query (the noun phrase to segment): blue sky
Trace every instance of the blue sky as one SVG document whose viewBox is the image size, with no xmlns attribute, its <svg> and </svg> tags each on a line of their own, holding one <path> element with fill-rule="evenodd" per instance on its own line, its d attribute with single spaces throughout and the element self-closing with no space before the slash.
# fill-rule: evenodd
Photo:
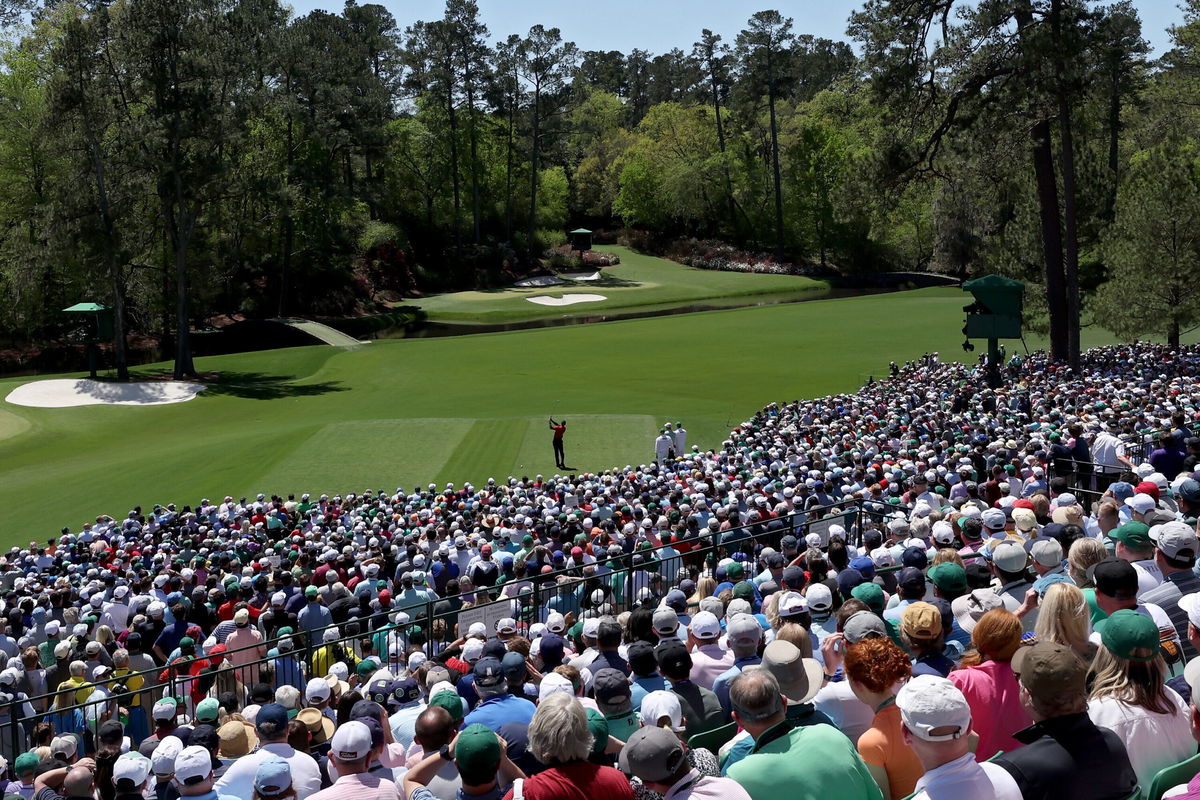
<svg viewBox="0 0 1200 800">
<path fill-rule="evenodd" d="M 782 0 L 778 3 L 694 0 L 477 0 L 485 23 L 489 26 L 493 39 L 505 38 L 510 33 L 525 33 L 534 23 L 561 29 L 565 38 L 585 49 L 620 50 L 639 48 L 660 54 L 676 46 L 688 51 L 702 28 L 710 28 L 731 42 L 752 12 L 774 7 L 795 20 L 794 31 L 843 40 L 848 14 L 862 5 L 861 0 Z M 1175 0 L 1134 0 L 1143 21 L 1143 33 L 1157 56 L 1170 46 L 1166 28 L 1183 20 Z M 445 0 L 382 0 L 402 28 L 415 21 L 441 17 Z M 298 16 L 316 8 L 340 12 L 344 0 L 292 0 Z"/>
</svg>

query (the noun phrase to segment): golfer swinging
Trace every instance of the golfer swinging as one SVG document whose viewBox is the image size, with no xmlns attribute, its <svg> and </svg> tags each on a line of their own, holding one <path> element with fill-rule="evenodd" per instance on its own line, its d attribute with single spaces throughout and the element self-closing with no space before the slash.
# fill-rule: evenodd
<svg viewBox="0 0 1200 800">
<path fill-rule="evenodd" d="M 553 438 L 552 443 L 557 467 L 561 469 L 566 469 L 563 441 L 567 425 L 567 421 L 565 419 L 557 423 L 551 416 L 549 419 L 549 426 L 553 433 Z"/>
</svg>

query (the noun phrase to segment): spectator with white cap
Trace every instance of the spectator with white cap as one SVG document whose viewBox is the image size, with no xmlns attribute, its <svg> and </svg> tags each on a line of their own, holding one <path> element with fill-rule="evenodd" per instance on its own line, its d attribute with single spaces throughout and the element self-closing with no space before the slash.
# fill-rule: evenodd
<svg viewBox="0 0 1200 800">
<path fill-rule="evenodd" d="M 961 691 L 945 678 L 926 674 L 915 676 L 901 688 L 896 697 L 896 704 L 900 711 L 903 740 L 916 754 L 926 773 L 918 779 L 912 800 L 1022 800 L 1020 789 L 1006 770 L 990 762 L 978 763 L 970 750 L 971 710 Z"/>
<path fill-rule="evenodd" d="M 1006 608 L 1014 613 L 1021 609 L 1026 599 L 1026 594 L 1033 587 L 1027 573 L 1029 556 L 1023 546 L 1015 541 L 1002 541 L 993 547 L 990 553 L 990 563 L 1000 586 L 997 592 Z M 1024 631 L 1031 632 L 1036 625 L 1037 613 L 1036 607 L 1031 607 L 1020 617 Z"/>
<path fill-rule="evenodd" d="M 338 775 L 332 786 L 310 796 L 318 800 L 401 800 L 402 796 L 399 787 L 392 781 L 370 770 L 377 752 L 371 730 L 363 721 L 351 720 L 338 727 L 333 736 L 329 754 L 330 763 Z M 301 795 L 301 800 L 310 795 Z"/>
<path fill-rule="evenodd" d="M 175 758 L 173 783 L 178 790 L 180 797 L 192 797 L 204 800 L 226 800 L 230 798 L 239 799 L 252 796 L 250 792 L 245 795 L 232 795 L 217 788 L 214 784 L 214 773 L 211 753 L 204 747 L 195 745 L 184 748 Z"/>
<path fill-rule="evenodd" d="M 733 665 L 734 657 L 733 653 L 722 648 L 719 642 L 721 634 L 720 620 L 709 611 L 701 611 L 694 616 L 689 627 L 689 649 L 692 649 L 692 661 L 691 680 L 697 685 L 710 691 L 716 679 Z"/>
<path fill-rule="evenodd" d="M 729 712 L 729 684 L 744 668 L 761 663 L 759 652 L 759 646 L 762 639 L 762 629 L 757 620 L 747 614 L 739 614 L 728 621 L 726 628 L 726 638 L 730 651 L 734 658 L 732 665 L 715 679 L 712 688 L 727 715 Z M 803 598 L 799 594 L 789 593 L 802 602 Z"/>
<path fill-rule="evenodd" d="M 113 767 L 112 781 L 116 790 L 114 800 L 143 800 L 149 784 L 152 767 L 150 759 L 137 752 L 125 752 L 115 760 Z"/>
</svg>

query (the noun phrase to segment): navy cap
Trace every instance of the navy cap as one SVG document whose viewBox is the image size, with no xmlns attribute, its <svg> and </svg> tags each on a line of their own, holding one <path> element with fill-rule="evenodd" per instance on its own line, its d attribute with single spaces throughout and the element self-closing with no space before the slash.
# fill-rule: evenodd
<svg viewBox="0 0 1200 800">
<path fill-rule="evenodd" d="M 406 703 L 415 701 L 420 699 L 421 695 L 419 684 L 414 677 L 409 677 L 395 682 L 392 687 L 392 692 L 394 699 L 401 703 Z"/>
<path fill-rule="evenodd" d="M 479 659 L 474 666 L 473 670 L 476 686 L 481 687 L 496 687 L 505 681 L 502 664 L 498 659 L 489 656 Z"/>
<path fill-rule="evenodd" d="M 807 581 L 804 569 L 799 566 L 790 566 L 785 568 L 782 574 L 782 582 L 789 588 L 793 590 L 798 590 L 804 587 Z"/>
<path fill-rule="evenodd" d="M 928 557 L 927 552 L 924 548 L 913 545 L 905 549 L 902 555 L 901 560 L 902 565 L 906 567 L 913 567 L 922 570 L 928 565 Z"/>
<path fill-rule="evenodd" d="M 261 706 L 255 718 L 255 726 L 260 734 L 264 733 L 272 737 L 282 732 L 286 729 L 288 722 L 287 710 L 279 703 L 269 703 Z M 263 730 L 268 726 L 272 726 L 270 730 Z"/>
</svg>

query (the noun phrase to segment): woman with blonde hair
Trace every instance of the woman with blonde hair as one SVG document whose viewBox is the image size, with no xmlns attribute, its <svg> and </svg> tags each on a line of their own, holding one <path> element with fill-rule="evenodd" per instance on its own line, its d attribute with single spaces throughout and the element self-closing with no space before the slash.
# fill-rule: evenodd
<svg viewBox="0 0 1200 800">
<path fill-rule="evenodd" d="M 1184 760 L 1196 752 L 1196 745 L 1191 733 L 1190 709 L 1177 692 L 1165 685 L 1167 667 L 1159 651 L 1160 637 L 1157 625 L 1150 617 L 1135 610 L 1124 609 L 1113 612 L 1099 627 L 1101 643 L 1091 667 L 1088 715 L 1096 725 L 1113 730 L 1125 745 L 1132 765 L 1142 786 L 1148 786 L 1159 770 Z"/>
<path fill-rule="evenodd" d="M 688 600 L 688 606 L 698 606 L 701 600 L 712 595 L 717 585 L 715 577 L 708 575 L 702 577 L 697 581 L 696 590 Z"/>
<path fill-rule="evenodd" d="M 965 569 L 965 563 L 956 549 L 945 547 L 937 550 L 930 564 L 930 568 L 937 566 L 943 563 L 954 563 Z"/>
<path fill-rule="evenodd" d="M 984 761 L 1002 751 L 1010 751 L 1022 745 L 1012 735 L 1031 724 L 1032 720 L 1020 700 L 1019 685 L 1009 663 L 1020 645 L 1022 630 L 1021 620 L 1014 613 L 1002 608 L 995 608 L 982 615 L 973 629 L 971 639 L 972 649 L 963 656 L 959 668 L 947 676 L 964 693 L 972 713 L 972 729 L 980 737 L 975 753 L 977 760 Z"/>
<path fill-rule="evenodd" d="M 1070 647 L 1086 662 L 1091 662 L 1097 647 L 1088 640 L 1090 632 L 1088 604 L 1082 590 L 1073 584 L 1065 582 L 1057 582 L 1049 586 L 1040 602 L 1040 612 L 1035 625 L 1035 633 L 1039 642 L 1053 642 Z"/>
<path fill-rule="evenodd" d="M 1090 574 L 1091 568 L 1108 557 L 1107 549 L 1099 539 L 1083 538 L 1072 543 L 1068 552 L 1067 573 L 1078 587 L 1082 590 L 1089 607 L 1091 625 L 1096 626 L 1099 621 L 1105 618 L 1105 612 L 1101 610 L 1096 600 L 1094 582 Z"/>
</svg>

